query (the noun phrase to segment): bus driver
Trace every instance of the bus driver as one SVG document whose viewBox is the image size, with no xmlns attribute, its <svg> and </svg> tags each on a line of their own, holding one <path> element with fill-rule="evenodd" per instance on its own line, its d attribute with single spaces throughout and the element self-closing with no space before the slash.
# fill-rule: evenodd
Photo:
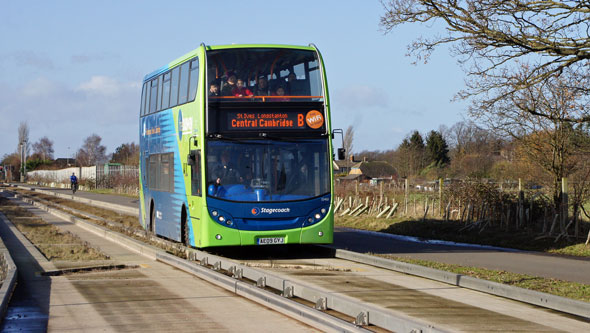
<svg viewBox="0 0 590 333">
<path fill-rule="evenodd" d="M 230 150 L 224 150 L 221 155 L 220 163 L 215 166 L 212 173 L 215 185 L 220 186 L 222 183 L 228 185 L 242 183 L 243 180 L 238 171 L 233 165 L 230 160 Z"/>
</svg>

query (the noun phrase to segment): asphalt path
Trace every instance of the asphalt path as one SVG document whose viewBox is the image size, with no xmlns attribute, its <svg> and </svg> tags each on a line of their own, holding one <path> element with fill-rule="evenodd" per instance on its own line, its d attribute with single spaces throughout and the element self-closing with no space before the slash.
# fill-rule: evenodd
<svg viewBox="0 0 590 333">
<path fill-rule="evenodd" d="M 362 253 L 387 254 L 401 257 L 483 268 L 498 270 L 569 281 L 590 284 L 590 259 L 552 255 L 538 252 L 522 251 L 489 247 L 471 246 L 463 244 L 434 244 L 422 241 L 398 239 L 386 234 L 371 233 L 343 228 L 336 228 L 334 247 Z"/>
<path fill-rule="evenodd" d="M 575 282 L 590 284 L 590 258 L 579 258 L 567 256 L 553 255 L 538 252 L 522 251 L 489 247 L 483 247 L 474 245 L 443 243 L 441 244 L 407 239 L 380 233 L 366 232 L 343 228 L 336 228 L 333 247 L 364 253 L 387 254 L 415 259 L 419 259 L 461 265 L 492 269 Z M 100 194 L 78 191 L 76 195 L 84 198 L 123 205 L 131 207 L 139 207 L 138 199 L 124 196 Z M 65 189 L 43 188 L 54 192 L 71 194 L 71 191 Z"/>
</svg>

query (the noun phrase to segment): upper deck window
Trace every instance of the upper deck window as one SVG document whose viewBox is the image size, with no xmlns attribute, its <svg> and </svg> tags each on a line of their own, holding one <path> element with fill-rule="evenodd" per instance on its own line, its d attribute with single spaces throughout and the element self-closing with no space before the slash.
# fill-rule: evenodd
<svg viewBox="0 0 590 333">
<path fill-rule="evenodd" d="M 323 91 L 319 63 L 316 52 L 312 51 L 275 48 L 244 48 L 207 51 L 207 66 L 209 103 L 244 101 L 269 102 L 310 101 L 323 101 Z"/>
</svg>

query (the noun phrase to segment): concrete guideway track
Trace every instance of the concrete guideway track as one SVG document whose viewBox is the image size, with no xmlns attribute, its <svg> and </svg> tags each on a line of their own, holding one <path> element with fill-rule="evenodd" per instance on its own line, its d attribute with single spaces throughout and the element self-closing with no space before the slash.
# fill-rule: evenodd
<svg viewBox="0 0 590 333">
<path fill-rule="evenodd" d="M 25 331 L 90 331 L 220 331 L 315 331 L 315 329 L 222 289 L 162 263 L 150 260 L 114 243 L 35 208 L 30 208 L 34 213 L 49 222 L 76 234 L 111 257 L 113 262 L 138 268 L 49 277 L 40 275 L 39 271 L 51 271 L 60 269 L 47 260 L 19 233 L 12 233 L 4 222 L 1 230 L 3 239 L 11 238 L 9 234 L 19 239 L 20 247 L 9 249 L 13 244 L 6 244 L 10 251 L 26 249 L 26 254 L 15 257 L 15 261 L 24 278 L 18 282 L 28 290 L 29 303 L 33 303 L 41 322 Z M 4 331 L 21 330 L 18 321 L 28 318 L 14 314 L 4 322 Z"/>
<path fill-rule="evenodd" d="M 335 258 L 316 258 L 292 260 L 243 260 L 242 264 L 268 270 L 286 280 L 320 290 L 324 290 L 329 295 L 340 295 L 351 299 L 360 304 L 369 304 L 373 307 L 399 315 L 414 318 L 424 321 L 443 331 L 460 332 L 485 332 L 508 331 L 531 332 L 569 332 L 588 331 L 590 326 L 587 322 L 569 317 L 557 312 L 463 288 L 457 287 L 431 280 L 394 272 L 368 265 Z"/>
<path fill-rule="evenodd" d="M 570 320 L 541 311 L 535 315 L 538 308 L 527 312 L 517 307 L 528 307 L 514 302 L 502 303 L 490 308 L 481 308 L 478 304 L 487 304 L 486 298 L 470 303 L 464 301 L 465 295 L 457 297 L 443 297 L 436 295 L 424 296 L 420 290 L 416 291 L 411 287 L 414 282 L 409 283 L 404 289 L 397 284 L 393 284 L 393 288 L 385 283 L 385 290 L 372 290 L 375 288 L 367 288 L 366 276 L 361 276 L 361 283 L 349 273 L 332 275 L 343 275 L 344 280 L 329 282 L 328 286 L 342 286 L 352 287 L 353 297 L 363 294 L 372 294 L 378 299 L 365 298 L 357 299 L 357 302 L 367 302 L 394 309 L 394 311 L 400 311 L 407 308 L 414 309 L 415 313 L 409 312 L 404 313 L 434 322 L 435 327 L 444 328 L 454 331 L 458 330 L 467 331 L 493 330 L 499 327 L 518 329 L 524 331 L 552 331 L 563 329 L 567 331 L 588 328 L 587 324 L 574 320 Z M 388 295 L 388 288 L 395 290 L 405 290 L 401 295 L 409 293 L 413 296 L 405 300 L 411 303 L 398 302 L 396 306 L 381 302 L 378 298 L 383 297 L 388 299 L 401 297 L 398 295 Z M 414 301 L 424 300 L 427 309 L 432 309 L 431 304 L 436 304 L 438 310 L 444 310 L 453 309 L 453 311 L 436 311 L 437 315 L 422 313 Z M 439 286 L 424 288 L 428 290 L 451 290 L 450 294 L 454 296 L 456 288 L 443 287 Z M 303 282 L 309 285 L 313 285 L 314 279 L 318 277 L 318 270 L 310 272 L 311 280 Z M 352 292 L 349 290 L 339 290 L 327 292 L 336 293 Z M 537 316 L 545 318 L 545 321 L 541 320 L 541 324 L 535 322 Z M 518 319 L 510 314 L 516 314 L 526 319 Z M 301 269 L 296 275 L 305 275 Z M 331 274 L 319 274 L 323 277 Z M 293 280 L 293 276 L 289 276 L 289 280 Z M 461 313 L 467 314 L 461 317 Z M 342 265 L 341 261 L 338 265 Z"/>
<path fill-rule="evenodd" d="M 460 246 L 440 244 L 430 244 L 392 238 L 385 234 L 358 232 L 353 230 L 337 228 L 335 234 L 333 248 L 348 250 L 363 253 L 373 253 L 386 254 L 445 263 L 501 270 L 517 273 L 582 283 L 590 285 L 590 258 L 574 258 L 522 251 L 504 251 L 500 249 L 488 249 L 475 246 Z M 116 195 L 99 194 L 84 192 L 78 192 L 73 199 L 82 200 L 90 200 L 96 205 L 106 204 L 116 208 L 113 204 L 118 205 L 122 212 L 138 214 L 138 206 L 137 199 Z M 37 189 L 69 198 L 73 197 L 70 192 L 64 189 L 58 189 L 27 185 L 23 189 Z"/>
</svg>

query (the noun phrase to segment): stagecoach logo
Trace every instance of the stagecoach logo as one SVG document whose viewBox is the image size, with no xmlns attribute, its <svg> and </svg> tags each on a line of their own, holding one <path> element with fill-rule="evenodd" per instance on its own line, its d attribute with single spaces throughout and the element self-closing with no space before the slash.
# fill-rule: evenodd
<svg viewBox="0 0 590 333">
<path fill-rule="evenodd" d="M 251 211 L 252 215 L 257 216 L 262 213 L 262 214 L 271 215 L 275 213 L 288 213 L 290 212 L 290 208 L 286 207 L 286 208 L 264 208 L 253 207 Z"/>
</svg>

